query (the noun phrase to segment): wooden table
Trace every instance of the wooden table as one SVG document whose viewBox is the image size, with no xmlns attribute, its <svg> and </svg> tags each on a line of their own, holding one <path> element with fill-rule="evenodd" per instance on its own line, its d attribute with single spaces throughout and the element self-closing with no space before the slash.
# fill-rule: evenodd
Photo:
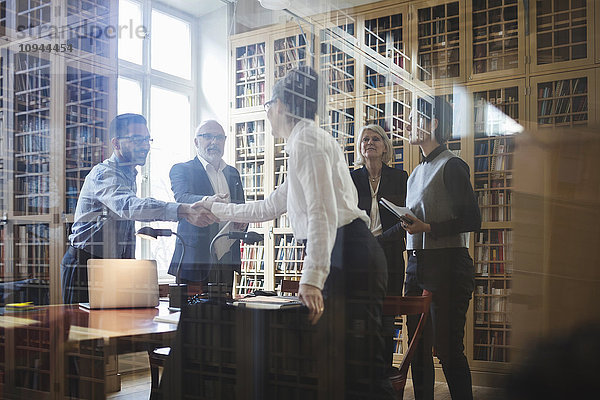
<svg viewBox="0 0 600 400">
<path fill-rule="evenodd" d="M 70 394 L 89 399 L 105 398 L 106 388 L 111 385 L 111 374 L 116 378 L 116 354 L 143 351 L 156 346 L 169 345 L 174 336 L 177 326 L 173 324 L 154 322 L 154 316 L 171 314 L 165 301 L 156 308 L 132 309 L 88 310 L 76 305 L 59 305 L 41 306 L 29 311 L 15 312 L 4 312 L 0 317 L 0 354 L 4 354 L 0 361 L 0 397 L 7 399 L 33 398 L 62 399 Z"/>
</svg>

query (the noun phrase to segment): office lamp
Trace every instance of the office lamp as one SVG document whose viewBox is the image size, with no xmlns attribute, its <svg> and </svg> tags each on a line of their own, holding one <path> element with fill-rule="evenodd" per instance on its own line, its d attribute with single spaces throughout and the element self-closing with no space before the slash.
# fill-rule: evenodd
<svg viewBox="0 0 600 400">
<path fill-rule="evenodd" d="M 182 244 L 182 253 L 178 262 L 176 272 L 176 284 L 169 284 L 169 308 L 180 308 L 187 297 L 187 284 L 183 284 L 179 283 L 179 275 L 182 261 L 184 257 L 186 247 L 186 243 L 180 235 L 170 229 L 158 229 L 147 226 L 139 229 L 136 233 L 137 236 L 143 239 L 150 240 L 156 240 L 159 236 L 164 237 L 169 237 L 173 235 L 179 238 Z"/>
</svg>

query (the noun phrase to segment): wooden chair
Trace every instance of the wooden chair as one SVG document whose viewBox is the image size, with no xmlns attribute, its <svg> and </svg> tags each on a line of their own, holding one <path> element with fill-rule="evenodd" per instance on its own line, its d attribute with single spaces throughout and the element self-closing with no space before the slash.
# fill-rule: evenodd
<svg viewBox="0 0 600 400">
<path fill-rule="evenodd" d="M 281 283 L 281 288 L 280 292 L 283 294 L 284 293 L 289 293 L 294 295 L 298 293 L 299 289 L 299 281 L 293 280 L 282 280 Z"/>
<path fill-rule="evenodd" d="M 414 335 L 405 353 L 399 369 L 399 373 L 390 377 L 390 380 L 397 395 L 397 400 L 402 400 L 408 374 L 408 370 L 413 356 L 427 320 L 432 296 L 429 291 L 424 290 L 421 296 L 388 296 L 384 299 L 383 308 L 383 315 L 391 316 L 408 315 L 421 315 Z M 299 287 L 299 281 L 282 280 L 281 285 L 281 292 L 286 293 L 297 294 Z"/>
<path fill-rule="evenodd" d="M 408 374 L 409 366 L 426 323 L 429 312 L 432 295 L 429 291 L 424 290 L 422 296 L 389 296 L 384 299 L 383 308 L 383 314 L 388 316 L 411 315 L 421 315 L 417 327 L 408 347 L 405 352 L 398 374 L 389 377 L 393 387 L 396 392 L 398 400 L 402 400 Z"/>
<path fill-rule="evenodd" d="M 162 347 L 160 348 L 155 348 L 151 350 L 148 350 L 149 360 L 151 375 L 151 389 L 158 389 L 160 384 L 159 369 L 160 367 L 164 367 L 165 362 L 168 358 L 170 353 L 171 347 Z"/>
</svg>

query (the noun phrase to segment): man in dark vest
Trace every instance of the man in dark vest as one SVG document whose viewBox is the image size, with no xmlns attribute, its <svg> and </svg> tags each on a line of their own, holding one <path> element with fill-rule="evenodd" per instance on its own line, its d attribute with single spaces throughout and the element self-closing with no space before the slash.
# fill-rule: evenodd
<svg viewBox="0 0 600 400">
<path fill-rule="evenodd" d="M 468 251 L 469 232 L 480 230 L 481 220 L 479 207 L 470 182 L 468 165 L 445 147 L 445 142 L 452 136 L 452 107 L 441 97 L 436 97 L 433 106 L 421 99 L 417 107 L 419 112 L 406 128 L 410 133 L 410 143 L 421 147 L 422 161 L 414 170 L 408 179 L 406 204 L 415 216 L 405 215 L 413 222 L 402 222 L 407 234 L 408 263 L 405 284 L 405 295 L 420 295 L 424 289 L 432 292 L 431 314 L 411 366 L 416 400 L 433 400 L 434 370 L 432 355 L 433 348 L 442 365 L 452 400 L 469 400 L 473 398 L 469 365 L 465 356 L 463 343 L 466 314 L 474 287 L 474 265 Z M 417 325 L 414 318 L 407 321 L 411 337 Z"/>
<path fill-rule="evenodd" d="M 170 172 L 172 188 L 176 201 L 190 204 L 211 196 L 217 197 L 226 202 L 244 203 L 244 195 L 239 172 L 233 167 L 226 164 L 222 159 L 226 138 L 224 128 L 216 120 L 206 120 L 200 124 L 196 131 L 194 142 L 198 155 L 188 162 L 174 165 Z M 204 291 L 208 282 L 221 283 L 231 287 L 233 280 L 233 271 L 240 272 L 240 252 L 239 241 L 229 242 L 227 238 L 220 238 L 215 243 L 215 248 L 212 255 L 209 249 L 211 241 L 224 225 L 224 223 L 216 223 L 201 228 L 180 220 L 177 231 L 187 246 L 182 260 L 183 242 L 178 238 L 168 273 L 177 277 L 178 283 L 186 283 L 190 285 L 200 285 Z M 246 226 L 237 224 L 231 230 L 243 230 Z M 181 268 L 177 269 L 181 259 Z"/>
</svg>

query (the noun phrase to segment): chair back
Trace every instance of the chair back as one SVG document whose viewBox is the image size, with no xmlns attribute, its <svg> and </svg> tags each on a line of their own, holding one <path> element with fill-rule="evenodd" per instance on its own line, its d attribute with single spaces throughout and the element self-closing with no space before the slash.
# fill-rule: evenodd
<svg viewBox="0 0 600 400">
<path fill-rule="evenodd" d="M 281 293 L 289 293 L 293 295 L 297 294 L 299 290 L 299 281 L 291 280 L 282 280 L 281 283 Z"/>
<path fill-rule="evenodd" d="M 388 316 L 411 315 L 421 315 L 416 329 L 402 360 L 398 374 L 390 377 L 391 382 L 397 395 L 397 400 L 402 400 L 410 363 L 414 355 L 419 340 L 421 336 L 428 317 L 432 296 L 429 291 L 424 290 L 422 296 L 388 296 L 384 299 L 383 308 L 383 314 Z"/>
</svg>

